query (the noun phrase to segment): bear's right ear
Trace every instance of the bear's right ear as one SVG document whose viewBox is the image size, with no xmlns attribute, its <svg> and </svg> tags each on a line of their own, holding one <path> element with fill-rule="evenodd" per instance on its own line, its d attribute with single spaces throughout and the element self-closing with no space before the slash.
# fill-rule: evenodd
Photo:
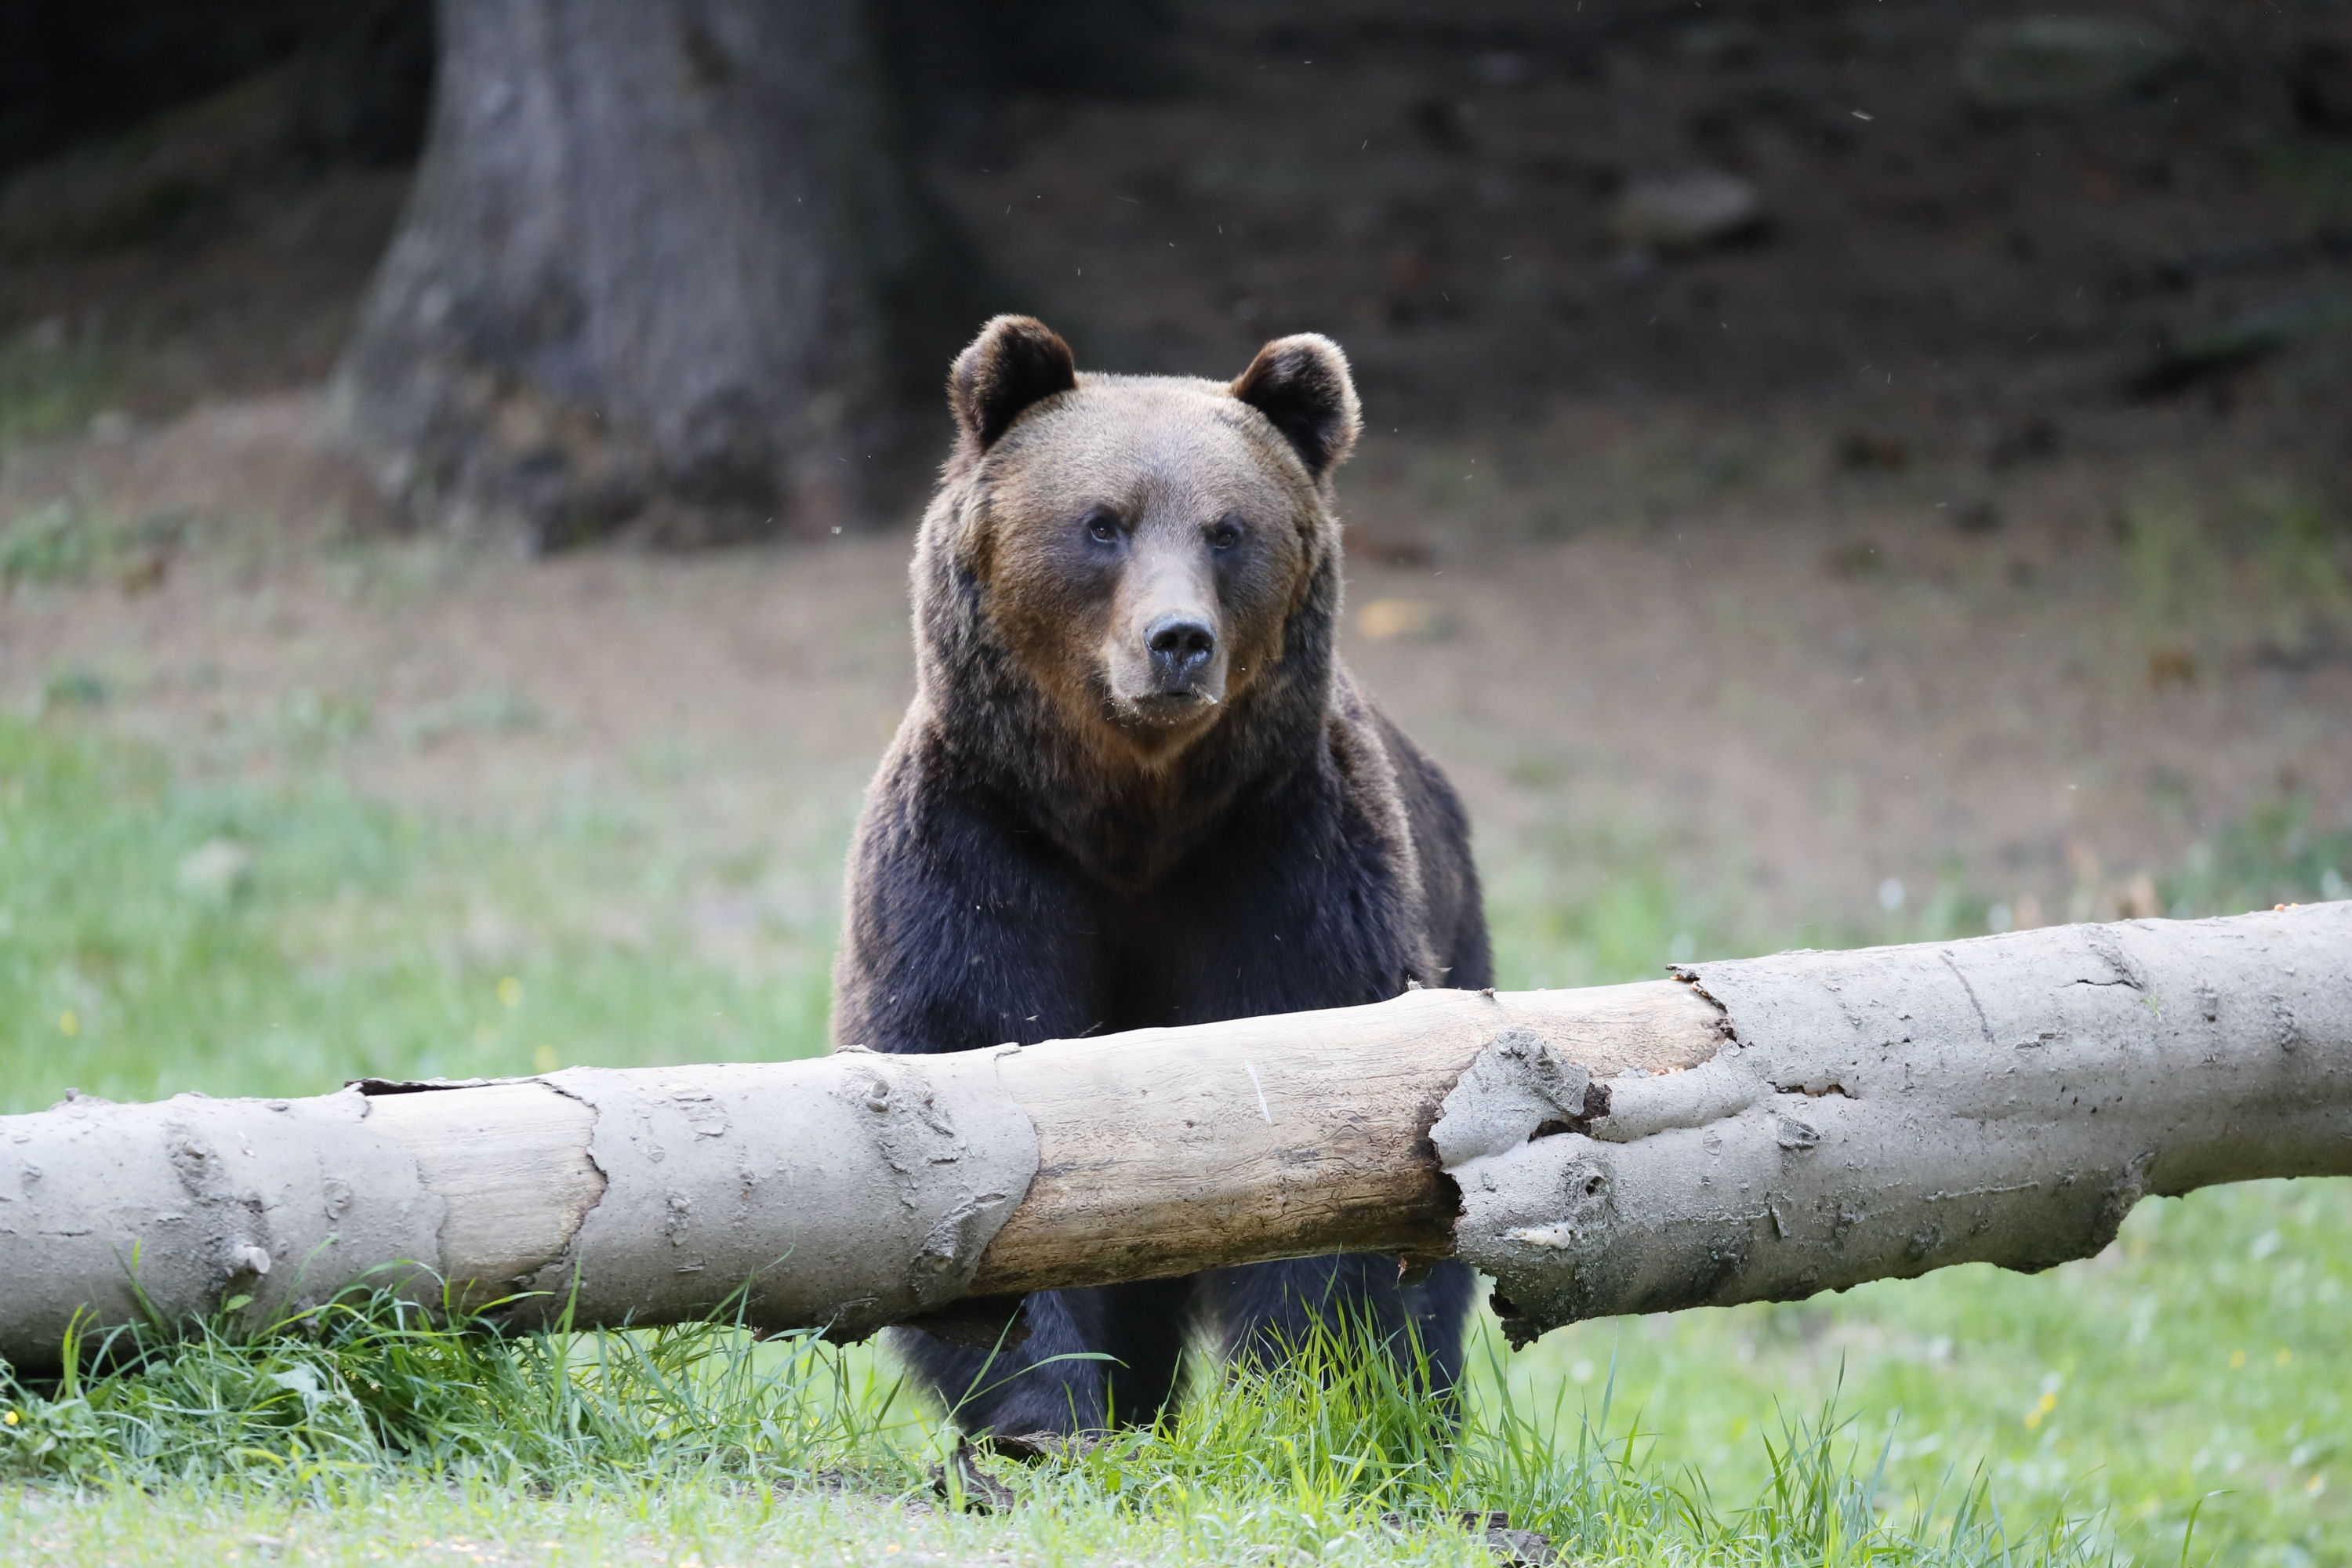
<svg viewBox="0 0 2352 1568">
<path fill-rule="evenodd" d="M 1037 319 L 1003 314 L 989 321 L 976 339 L 956 358 L 949 380 L 949 402 L 960 426 L 984 450 L 998 439 L 1022 412 L 1044 398 L 1076 386 L 1074 356 L 1066 342 Z"/>
</svg>

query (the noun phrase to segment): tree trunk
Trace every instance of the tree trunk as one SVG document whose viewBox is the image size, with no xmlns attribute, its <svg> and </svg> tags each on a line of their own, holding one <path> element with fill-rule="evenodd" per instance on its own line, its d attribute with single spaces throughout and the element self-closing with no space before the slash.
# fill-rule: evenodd
<svg viewBox="0 0 2352 1568">
<path fill-rule="evenodd" d="M 547 548 L 625 528 L 652 538 L 690 542 L 778 531 L 820 532 L 864 516 L 907 436 L 900 411 L 919 366 L 924 382 L 966 331 L 943 225 L 920 197 L 859 0 L 440 0 L 438 88 L 415 188 L 338 372 L 338 397 L 356 442 L 378 462 L 382 482 L 418 516 L 470 532 L 520 530 L 530 545 Z"/>
<path fill-rule="evenodd" d="M 2068 927 L 1949 943 L 1695 964 L 1667 981 L 1554 993 L 1416 992 L 1377 1005 L 919 1058 L 855 1053 L 786 1064 L 567 1072 L 475 1086 L 362 1084 L 319 1100 L 113 1106 L 85 1100 L 0 1121 L 0 1354 L 23 1369 L 54 1364 L 69 1322 L 289 1309 L 373 1277 L 433 1300 L 436 1275 L 473 1303 L 534 1292 L 497 1310 L 516 1323 L 662 1323 L 726 1310 L 764 1328 L 823 1326 L 844 1337 L 977 1299 L 1331 1251 L 1456 1252 L 1496 1278 L 1496 1307 L 1516 1341 L 1588 1316 L 1801 1297 L 1970 1260 L 2032 1270 L 2099 1251 L 2139 1197 L 2255 1177 L 2352 1173 L 2352 902 L 2211 921 Z"/>
</svg>

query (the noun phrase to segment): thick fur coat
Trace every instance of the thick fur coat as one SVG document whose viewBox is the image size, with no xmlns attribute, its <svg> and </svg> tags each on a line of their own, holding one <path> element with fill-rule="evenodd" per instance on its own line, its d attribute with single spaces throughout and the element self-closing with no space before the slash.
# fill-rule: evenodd
<svg viewBox="0 0 2352 1568">
<path fill-rule="evenodd" d="M 869 794 L 853 854 L 833 1030 L 835 1047 L 924 1053 L 1374 1002 L 1419 985 L 1491 984 L 1489 951 L 1463 810 L 1440 772 L 1374 707 L 1335 657 L 1342 553 L 1329 478 L 1353 445 L 1360 419 L 1344 358 L 1328 340 L 1306 335 L 1271 342 L 1234 383 L 1077 374 L 1063 341 L 1027 318 L 998 318 L 957 361 L 949 384 L 959 441 L 922 527 L 913 569 L 919 689 Z M 1171 1399 L 1187 1333 L 1205 1326 L 1231 1355 L 1264 1357 L 1296 1341 L 1312 1313 L 1344 1313 L 1398 1344 L 1415 1339 L 1436 1384 L 1453 1384 L 1470 1279 L 1454 1263 L 1403 1287 L 1394 1258 L 1322 1258 L 1030 1298 L 1027 1339 L 992 1356 L 901 1330 L 897 1347 L 968 1430 L 1072 1430 L 1154 1419 Z"/>
</svg>

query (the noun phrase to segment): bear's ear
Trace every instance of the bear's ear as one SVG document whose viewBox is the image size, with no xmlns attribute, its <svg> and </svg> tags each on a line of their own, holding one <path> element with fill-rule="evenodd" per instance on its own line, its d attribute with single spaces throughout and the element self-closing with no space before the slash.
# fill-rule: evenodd
<svg viewBox="0 0 2352 1568">
<path fill-rule="evenodd" d="M 1023 411 L 1045 397 L 1076 386 L 1075 362 L 1067 343 L 1041 321 L 1026 316 L 1001 315 L 989 321 L 976 339 L 956 358 L 949 380 L 949 402 L 960 426 L 984 450 L 998 439 Z"/>
<path fill-rule="evenodd" d="M 1351 451 L 1360 427 L 1360 405 L 1344 354 L 1336 343 L 1320 334 L 1307 333 L 1282 338 L 1267 343 L 1229 389 L 1234 397 L 1262 412 L 1289 441 L 1311 475 L 1318 482 Z"/>
</svg>

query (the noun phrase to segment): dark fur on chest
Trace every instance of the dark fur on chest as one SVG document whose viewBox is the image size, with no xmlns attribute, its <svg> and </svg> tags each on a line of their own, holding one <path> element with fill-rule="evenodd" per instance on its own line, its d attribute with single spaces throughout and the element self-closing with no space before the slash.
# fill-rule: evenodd
<svg viewBox="0 0 2352 1568">
<path fill-rule="evenodd" d="M 921 585 L 923 693 L 879 779 L 860 830 L 836 1000 L 835 1041 L 922 1053 L 1373 1002 L 1421 984 L 1487 984 L 1486 942 L 1462 814 L 1442 775 L 1364 700 L 1331 657 L 1337 570 L 1306 594 L 1286 639 L 1284 664 L 1153 789 L 1108 769 L 990 636 L 984 589 L 940 563 Z"/>
</svg>

